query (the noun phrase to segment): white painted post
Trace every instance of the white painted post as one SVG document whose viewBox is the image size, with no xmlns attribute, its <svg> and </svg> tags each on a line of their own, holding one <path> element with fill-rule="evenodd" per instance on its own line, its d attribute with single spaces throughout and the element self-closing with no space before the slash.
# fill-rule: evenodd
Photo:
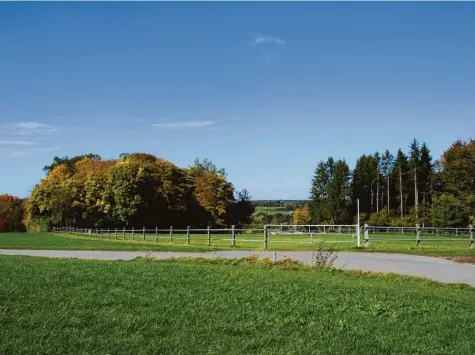
<svg viewBox="0 0 475 355">
<path fill-rule="evenodd" d="M 211 244 L 211 239 L 210 226 L 207 226 L 207 243 L 209 247 Z"/>
<path fill-rule="evenodd" d="M 170 242 L 173 242 L 173 226 L 170 226 L 170 230 L 169 235 Z"/>
<path fill-rule="evenodd" d="M 369 247 L 369 231 L 368 224 L 365 223 L 364 226 L 364 237 L 365 247 Z"/>
<path fill-rule="evenodd" d="M 101 238 L 103 238 L 104 231 L 102 227 L 101 230 Z"/>
<path fill-rule="evenodd" d="M 190 226 L 187 226 L 187 244 L 190 244 Z"/>
<path fill-rule="evenodd" d="M 420 241 L 421 243 L 420 236 L 420 225 L 418 224 L 416 224 L 416 248 L 420 248 Z"/>
<path fill-rule="evenodd" d="M 357 247 L 360 247 L 360 208 L 359 199 L 357 199 Z"/>
<path fill-rule="evenodd" d="M 123 240 L 125 240 L 125 233 L 126 229 L 127 228 L 123 227 Z"/>
<path fill-rule="evenodd" d="M 310 233 L 310 239 L 312 245 L 313 243 L 313 233 Z"/>
<path fill-rule="evenodd" d="M 143 227 L 143 239 L 145 242 L 146 237 L 145 239 L 145 227 Z"/>
<path fill-rule="evenodd" d="M 110 228 L 108 228 L 107 233 L 107 238 L 110 239 Z"/>
<path fill-rule="evenodd" d="M 235 232 L 235 227 L 236 226 L 232 225 L 232 246 L 234 247 L 236 245 Z"/>
<path fill-rule="evenodd" d="M 155 232 L 155 242 L 158 242 L 158 228 L 156 225 Z"/>
<path fill-rule="evenodd" d="M 470 248 L 474 248 L 473 231 L 472 232 L 473 226 L 471 223 L 469 226 L 469 234 L 470 242 L 469 244 Z"/>
<path fill-rule="evenodd" d="M 116 240 L 117 238 L 117 234 L 118 230 L 119 229 L 115 228 L 115 235 L 114 236 Z"/>
</svg>

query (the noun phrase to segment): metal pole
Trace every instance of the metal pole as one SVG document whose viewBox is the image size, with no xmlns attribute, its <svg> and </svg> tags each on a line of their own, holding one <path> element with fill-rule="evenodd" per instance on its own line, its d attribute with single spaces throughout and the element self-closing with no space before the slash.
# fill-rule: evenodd
<svg viewBox="0 0 475 355">
<path fill-rule="evenodd" d="M 135 233 L 134 227 L 132 227 L 132 240 L 134 240 L 134 231 Z"/>
<path fill-rule="evenodd" d="M 235 227 L 236 226 L 232 225 L 232 246 L 234 247 L 236 245 L 235 232 Z"/>
<path fill-rule="evenodd" d="M 156 227 L 155 230 L 155 242 L 158 242 L 158 227 Z"/>
<path fill-rule="evenodd" d="M 143 239 L 145 242 L 145 227 L 143 227 Z"/>
<path fill-rule="evenodd" d="M 187 226 L 187 244 L 190 244 L 190 226 Z"/>
<path fill-rule="evenodd" d="M 115 229 L 115 235 L 114 236 L 116 240 L 117 238 L 117 233 L 118 229 L 116 227 Z"/>
<path fill-rule="evenodd" d="M 126 229 L 127 228 L 123 227 L 123 240 L 125 240 L 125 233 Z"/>
<path fill-rule="evenodd" d="M 174 227 L 170 226 L 170 230 L 169 234 L 170 242 L 174 241 L 173 240 L 173 228 Z"/>
<path fill-rule="evenodd" d="M 210 230 L 210 226 L 207 226 L 207 242 L 209 247 L 211 244 L 211 237 Z"/>
<path fill-rule="evenodd" d="M 360 208 L 359 199 L 357 199 L 357 247 L 360 247 Z"/>
</svg>

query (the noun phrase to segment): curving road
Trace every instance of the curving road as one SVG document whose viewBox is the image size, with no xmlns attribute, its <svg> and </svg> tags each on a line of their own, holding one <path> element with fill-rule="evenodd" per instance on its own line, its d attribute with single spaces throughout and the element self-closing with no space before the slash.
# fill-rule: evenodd
<svg viewBox="0 0 475 355">
<path fill-rule="evenodd" d="M 424 277 L 447 283 L 464 283 L 475 287 L 475 265 L 469 264 L 461 264 L 441 258 L 398 254 L 340 252 L 333 266 L 348 269 L 355 269 L 378 272 L 390 272 L 405 275 Z M 265 252 L 249 251 L 220 251 L 199 253 L 189 252 L 165 252 L 99 251 L 51 250 L 18 250 L 0 249 L 0 254 L 7 255 L 20 255 L 45 257 L 68 258 L 113 260 L 130 260 L 134 258 L 148 256 L 163 259 L 175 257 L 190 257 L 213 258 L 220 257 L 231 258 L 245 257 L 258 254 L 261 259 L 267 258 L 276 259 L 290 258 L 304 262 L 312 261 L 312 252 L 299 251 L 279 252 L 269 251 Z"/>
</svg>

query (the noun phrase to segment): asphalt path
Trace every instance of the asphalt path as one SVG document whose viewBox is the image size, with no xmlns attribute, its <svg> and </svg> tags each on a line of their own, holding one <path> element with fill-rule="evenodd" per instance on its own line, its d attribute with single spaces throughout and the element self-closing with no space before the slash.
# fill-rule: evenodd
<svg viewBox="0 0 475 355">
<path fill-rule="evenodd" d="M 441 258 L 400 254 L 349 252 L 339 252 L 333 266 L 346 269 L 379 272 L 389 272 L 404 275 L 416 276 L 429 278 L 440 282 L 451 283 L 464 283 L 475 287 L 475 265 L 469 264 L 462 264 Z M 311 262 L 313 253 L 304 251 L 275 252 L 271 251 L 260 252 L 256 251 L 219 251 L 198 253 L 192 252 L 143 252 L 121 251 L 93 251 L 71 250 L 26 250 L 0 249 L 0 254 L 7 255 L 18 255 L 44 257 L 88 259 L 113 260 L 129 260 L 139 257 L 150 257 L 162 259 L 185 257 L 216 258 L 237 258 L 258 255 L 262 259 L 268 258 L 278 260 L 288 258 L 304 262 Z"/>
</svg>

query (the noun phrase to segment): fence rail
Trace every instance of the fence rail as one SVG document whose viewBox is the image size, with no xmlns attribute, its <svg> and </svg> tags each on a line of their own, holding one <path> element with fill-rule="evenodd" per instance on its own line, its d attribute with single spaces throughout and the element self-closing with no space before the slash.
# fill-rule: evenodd
<svg viewBox="0 0 475 355">
<path fill-rule="evenodd" d="M 153 242 L 182 242 L 187 244 L 196 243 L 210 246 L 216 244 L 236 246 L 237 243 L 260 243 L 267 249 L 270 243 L 282 244 L 313 244 L 322 240 L 332 243 L 348 243 L 360 245 L 360 233 L 364 233 L 364 246 L 369 248 L 370 242 L 416 242 L 416 247 L 420 247 L 422 242 L 466 242 L 470 248 L 474 248 L 473 226 L 469 224 L 468 228 L 453 228 L 421 227 L 417 225 L 413 227 L 399 227 L 371 226 L 366 224 L 360 229 L 358 225 L 275 225 L 266 225 L 262 228 L 210 228 L 173 228 L 175 227 L 150 229 L 144 228 L 123 228 L 93 229 L 69 227 L 54 228 L 53 232 L 93 236 L 105 239 L 148 241 Z"/>
</svg>

